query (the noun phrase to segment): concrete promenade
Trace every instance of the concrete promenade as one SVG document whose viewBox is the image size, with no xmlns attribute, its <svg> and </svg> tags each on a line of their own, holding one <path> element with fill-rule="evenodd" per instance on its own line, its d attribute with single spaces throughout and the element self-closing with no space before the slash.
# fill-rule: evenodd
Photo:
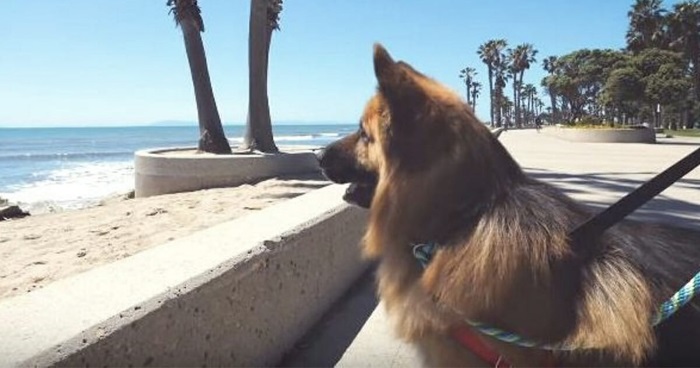
<svg viewBox="0 0 700 368">
<path fill-rule="evenodd" d="M 657 144 L 572 143 L 547 135 L 545 131 L 538 133 L 533 130 L 505 131 L 500 138 L 512 155 L 524 169 L 535 177 L 559 187 L 569 195 L 597 209 L 603 209 L 685 156 L 700 146 L 700 139 L 690 138 L 665 138 L 659 135 Z M 374 311 L 336 364 L 341 367 L 418 367 L 419 363 L 410 347 L 393 338 L 390 324 L 380 304 Z M 700 230 L 700 169 L 696 169 L 635 213 L 630 217 L 645 221 L 663 222 L 679 226 L 691 227 Z M 368 294 L 373 292 L 371 285 L 363 291 Z"/>
</svg>

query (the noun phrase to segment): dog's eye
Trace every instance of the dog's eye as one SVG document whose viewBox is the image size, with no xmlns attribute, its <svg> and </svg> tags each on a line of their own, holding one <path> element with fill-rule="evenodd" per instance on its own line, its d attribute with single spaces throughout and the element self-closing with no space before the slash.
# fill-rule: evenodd
<svg viewBox="0 0 700 368">
<path fill-rule="evenodd" d="M 370 138 L 369 136 L 363 128 L 360 128 L 359 130 L 360 138 L 363 142 L 367 143 L 370 142 Z"/>
</svg>

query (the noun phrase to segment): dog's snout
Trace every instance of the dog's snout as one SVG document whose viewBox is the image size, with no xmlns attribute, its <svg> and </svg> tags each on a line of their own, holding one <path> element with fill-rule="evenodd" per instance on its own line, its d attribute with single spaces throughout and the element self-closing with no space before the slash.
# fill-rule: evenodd
<svg viewBox="0 0 700 368">
<path fill-rule="evenodd" d="M 320 148 L 315 151 L 315 153 L 316 157 L 319 163 L 321 163 L 326 153 L 326 148 Z"/>
<path fill-rule="evenodd" d="M 331 145 L 317 150 L 316 149 L 315 154 L 320 166 L 325 176 L 332 181 L 338 183 L 346 183 L 349 179 L 349 171 L 350 166 L 344 156 L 333 146 Z"/>
</svg>

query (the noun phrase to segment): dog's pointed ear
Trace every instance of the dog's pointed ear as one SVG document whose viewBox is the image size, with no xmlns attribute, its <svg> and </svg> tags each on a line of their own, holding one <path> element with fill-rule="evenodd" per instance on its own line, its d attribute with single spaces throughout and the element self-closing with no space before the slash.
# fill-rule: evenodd
<svg viewBox="0 0 700 368">
<path fill-rule="evenodd" d="M 386 49 L 379 43 L 375 43 L 373 47 L 374 63 L 374 68 L 377 79 L 380 83 L 385 82 L 389 82 L 393 75 L 393 69 L 395 66 L 395 62 Z"/>
<path fill-rule="evenodd" d="M 384 97 L 388 100 L 390 107 L 399 106 L 406 108 L 412 108 L 425 96 L 414 77 L 403 62 L 395 62 L 386 49 L 378 43 L 374 45 L 374 68 L 380 91 Z"/>
</svg>

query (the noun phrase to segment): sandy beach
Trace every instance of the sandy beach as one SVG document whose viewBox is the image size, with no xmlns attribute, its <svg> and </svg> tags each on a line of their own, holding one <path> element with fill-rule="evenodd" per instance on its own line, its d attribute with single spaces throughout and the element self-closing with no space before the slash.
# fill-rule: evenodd
<svg viewBox="0 0 700 368">
<path fill-rule="evenodd" d="M 43 287 L 51 282 L 134 254 L 146 249 L 226 221 L 231 220 L 329 184 L 321 175 L 306 175 L 265 180 L 253 185 L 244 185 L 233 188 L 214 189 L 144 198 L 128 199 L 124 197 L 106 199 L 98 207 L 32 216 L 21 219 L 0 222 L 0 299 L 31 292 Z"/>
</svg>

